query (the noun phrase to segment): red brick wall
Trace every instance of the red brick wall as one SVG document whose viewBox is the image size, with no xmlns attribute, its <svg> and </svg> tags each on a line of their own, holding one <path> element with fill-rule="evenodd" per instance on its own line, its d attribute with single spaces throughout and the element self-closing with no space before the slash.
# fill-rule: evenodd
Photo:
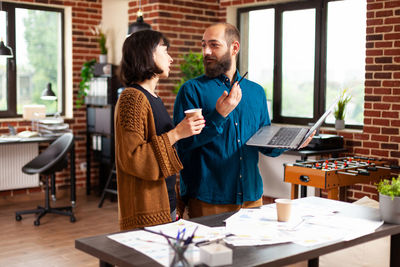
<svg viewBox="0 0 400 267">
<path fill-rule="evenodd" d="M 362 133 L 355 133 L 348 131 L 338 132 L 345 137 L 345 144 L 351 154 L 367 156 L 387 160 L 394 165 L 400 165 L 400 153 L 399 149 L 400 137 L 400 60 L 400 1 L 383 1 L 367 0 L 366 56 L 364 122 Z M 346 192 L 350 200 L 355 200 L 365 196 L 378 199 L 376 188 L 374 185 L 368 185 L 360 184 L 353 187 Z"/>
<path fill-rule="evenodd" d="M 72 7 L 72 30 L 73 58 L 72 62 L 73 66 L 73 79 L 74 101 L 75 102 L 80 80 L 80 72 L 82 64 L 86 61 L 97 57 L 100 52 L 95 37 L 90 33 L 90 28 L 100 23 L 102 14 L 102 0 L 21 0 L 17 1 L 7 1 L 14 2 L 37 4 L 47 4 L 56 5 L 61 7 L 66 6 Z M 73 119 L 66 120 L 78 140 L 75 142 L 76 156 L 76 183 L 77 187 L 85 187 L 86 176 L 86 172 L 79 169 L 79 164 L 86 161 L 86 118 L 85 107 L 78 108 L 74 107 L 73 112 Z M 7 125 L 10 124 L 15 126 L 18 132 L 30 129 L 31 123 L 26 121 L 19 121 L 12 120 L 8 121 L 4 121 L 0 123 L 0 134 L 7 133 L 8 131 Z M 68 184 L 69 170 L 65 171 L 57 175 L 57 186 L 62 187 Z M 0 195 L 24 194 L 39 190 L 37 189 L 30 189 L 7 191 L 0 191 Z M 97 182 L 95 169 L 92 175 L 93 184 Z"/>
<path fill-rule="evenodd" d="M 150 24 L 153 29 L 163 32 L 167 36 L 171 43 L 169 52 L 174 61 L 169 78 L 161 81 L 157 89 L 158 94 L 162 97 L 163 101 L 172 116 L 173 105 L 175 100 L 175 95 L 172 91 L 175 85 L 180 78 L 180 73 L 179 64 L 181 60 L 180 56 L 190 51 L 201 52 L 201 39 L 205 28 L 210 25 L 220 20 L 220 15 L 221 9 L 217 1 L 213 0 L 202 1 L 184 0 L 179 1 L 141 0 L 144 21 Z M 130 1 L 128 13 L 130 23 L 136 21 L 136 13 L 139 7 L 139 1 Z"/>
</svg>

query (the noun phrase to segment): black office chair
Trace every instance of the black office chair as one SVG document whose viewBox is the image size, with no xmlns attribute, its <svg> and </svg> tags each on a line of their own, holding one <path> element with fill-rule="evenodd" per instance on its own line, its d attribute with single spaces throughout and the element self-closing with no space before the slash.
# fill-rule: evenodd
<svg viewBox="0 0 400 267">
<path fill-rule="evenodd" d="M 52 181 L 55 181 L 55 173 L 67 167 L 68 165 L 68 160 L 67 155 L 73 146 L 74 138 L 73 134 L 67 133 L 58 138 L 47 148 L 35 158 L 22 167 L 22 171 L 27 174 L 39 174 L 44 176 L 45 190 L 45 207 L 38 206 L 37 209 L 32 210 L 16 211 L 16 220 L 19 221 L 22 219 L 21 214 L 38 214 L 34 224 L 35 226 L 39 226 L 41 218 L 48 213 L 54 213 L 62 215 L 70 216 L 70 222 L 76 222 L 72 209 L 72 206 L 54 208 L 50 207 L 49 194 L 50 185 L 49 184 L 49 176 L 52 177 Z"/>
</svg>

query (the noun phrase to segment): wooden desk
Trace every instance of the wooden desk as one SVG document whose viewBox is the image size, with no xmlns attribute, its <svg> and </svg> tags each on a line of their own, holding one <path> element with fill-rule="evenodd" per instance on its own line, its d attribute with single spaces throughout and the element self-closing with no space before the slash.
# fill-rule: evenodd
<svg viewBox="0 0 400 267">
<path fill-rule="evenodd" d="M 232 266 L 280 266 L 291 264 L 302 261 L 308 260 L 308 266 L 318 266 L 319 262 L 319 256 L 363 243 L 386 236 L 391 236 L 391 266 L 400 266 L 400 225 L 384 224 L 373 233 L 348 241 L 336 241 L 311 247 L 306 247 L 291 243 L 272 245 L 249 247 L 233 247 L 233 262 Z M 99 259 L 101 266 L 110 266 L 114 265 L 123 266 L 161 266 L 148 257 L 133 249 L 125 246 L 108 238 L 106 234 L 97 236 L 88 237 L 75 240 L 75 247 Z M 340 214 L 350 217 L 363 218 L 373 220 L 380 220 L 379 210 L 338 201 L 315 197 L 309 197 L 293 200 L 305 204 L 309 203 L 314 205 L 327 206 L 340 212 Z M 193 221 L 209 226 L 223 226 L 223 220 L 229 217 L 233 213 L 225 213 L 217 215 L 203 217 L 194 219 Z"/>
<path fill-rule="evenodd" d="M 16 144 L 37 143 L 50 143 L 57 139 L 58 136 L 48 136 L 44 137 L 40 137 L 22 138 L 18 140 L 12 139 L 7 140 L 7 138 L 1 138 L 0 141 L 0 145 L 9 144 Z M 75 173 L 75 146 L 73 141 L 73 144 L 69 154 L 70 156 L 70 173 L 71 193 L 70 198 L 72 207 L 75 207 L 76 201 L 76 191 L 75 180 L 76 182 Z M 54 189 L 52 184 L 52 195 Z"/>
</svg>

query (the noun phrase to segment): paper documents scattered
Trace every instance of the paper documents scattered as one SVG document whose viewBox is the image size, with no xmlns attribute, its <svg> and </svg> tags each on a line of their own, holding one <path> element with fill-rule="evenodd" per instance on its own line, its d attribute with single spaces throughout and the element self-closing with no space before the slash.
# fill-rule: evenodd
<svg viewBox="0 0 400 267">
<path fill-rule="evenodd" d="M 192 235 L 193 231 L 197 228 L 196 232 L 192 241 L 194 243 L 196 243 L 204 241 L 213 240 L 225 237 L 225 233 L 224 228 L 219 227 L 215 228 L 210 227 L 200 224 L 182 219 L 181 220 L 171 223 L 160 225 L 145 228 L 157 232 L 161 232 L 164 234 L 174 238 L 177 237 L 178 230 L 185 229 L 185 237 Z"/>
<path fill-rule="evenodd" d="M 137 231 L 132 231 L 110 235 L 107 237 L 124 245 L 135 249 L 153 259 L 162 265 L 169 266 L 169 246 L 165 237 L 142 230 Z M 191 236 L 194 230 L 198 227 L 195 233 L 193 240 L 194 243 L 221 238 L 225 236 L 224 228 L 219 227 L 215 228 L 210 227 L 181 219 L 181 220 L 172 223 L 149 227 L 145 228 L 152 231 L 162 233 L 173 238 L 177 237 L 178 230 L 182 232 L 185 228 L 185 237 Z M 199 248 L 195 246 L 190 246 L 187 253 L 191 255 L 192 262 L 194 265 L 200 263 L 200 253 Z"/>
<path fill-rule="evenodd" d="M 193 243 L 223 239 L 226 243 L 236 246 L 250 246 L 274 244 L 290 242 L 305 246 L 312 246 L 337 240 L 350 240 L 365 235 L 374 231 L 383 224 L 383 221 L 376 221 L 347 217 L 328 207 L 323 207 L 307 203 L 292 202 L 292 213 L 289 222 L 278 222 L 275 204 L 266 205 L 258 209 L 242 209 L 224 221 L 227 227 L 209 227 L 182 219 L 176 222 L 144 228 L 155 233 L 142 230 L 109 235 L 109 238 L 135 249 L 165 266 L 169 264 L 169 247 L 166 238 L 156 233 L 161 233 L 172 238 L 177 238 L 178 231 L 184 234 L 183 238 L 191 236 L 196 228 Z M 192 246 L 190 250 L 193 264 L 199 263 L 199 247 Z"/>
<path fill-rule="evenodd" d="M 226 242 L 235 246 L 250 246 L 282 243 L 287 242 L 293 242 L 305 246 L 311 246 L 342 239 L 349 240 L 372 232 L 384 223 L 381 221 L 374 221 L 347 217 L 343 217 L 334 210 L 327 207 L 315 206 L 307 204 L 293 202 L 291 219 L 287 222 L 277 222 L 276 205 L 274 204 L 266 205 L 259 209 L 242 209 L 230 217 L 226 221 L 226 231 L 234 235 L 225 239 Z"/>
</svg>

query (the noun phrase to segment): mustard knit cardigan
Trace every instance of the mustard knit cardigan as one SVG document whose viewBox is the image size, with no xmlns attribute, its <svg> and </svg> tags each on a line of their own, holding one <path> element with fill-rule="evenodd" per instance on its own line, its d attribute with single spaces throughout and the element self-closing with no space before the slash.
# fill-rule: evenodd
<svg viewBox="0 0 400 267">
<path fill-rule="evenodd" d="M 153 114 L 151 106 L 146 97 L 141 91 L 133 88 L 126 88 L 120 96 L 115 109 L 115 143 L 116 163 L 118 194 L 118 209 L 119 225 L 121 230 L 126 230 L 170 222 L 170 212 L 169 201 L 165 178 L 177 173 L 183 168 L 175 149 L 170 143 L 166 133 L 157 137 Z"/>
</svg>

